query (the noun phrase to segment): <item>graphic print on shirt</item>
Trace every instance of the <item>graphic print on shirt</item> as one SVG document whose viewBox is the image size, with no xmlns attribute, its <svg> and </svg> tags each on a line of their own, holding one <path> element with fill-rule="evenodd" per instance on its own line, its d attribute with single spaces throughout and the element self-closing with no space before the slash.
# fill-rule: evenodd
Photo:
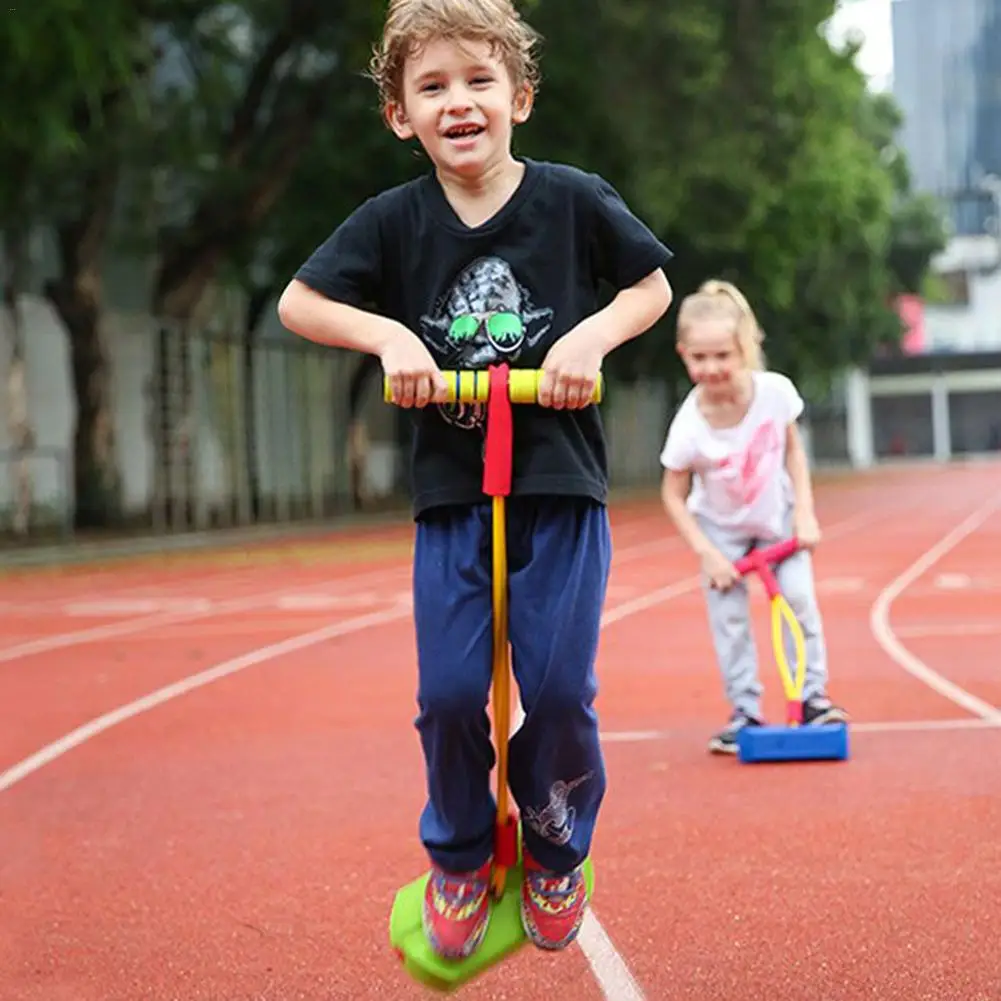
<svg viewBox="0 0 1001 1001">
<path fill-rule="evenodd" d="M 775 422 L 770 419 L 758 427 L 744 449 L 721 460 L 719 466 L 728 492 L 733 500 L 743 505 L 751 505 L 758 499 L 770 479 L 778 473 L 782 452 L 782 440 Z"/>
<path fill-rule="evenodd" d="M 491 365 L 505 362 L 514 367 L 525 348 L 535 346 L 549 331 L 552 325 L 553 309 L 535 309 L 527 289 L 519 284 L 507 262 L 497 257 L 483 257 L 474 261 L 462 270 L 447 293 L 440 298 L 431 314 L 421 317 L 422 334 L 442 370 L 484 369 Z M 448 423 L 469 430 L 482 429 L 485 425 L 485 405 L 464 403 L 438 405 L 439 412 Z"/>
</svg>

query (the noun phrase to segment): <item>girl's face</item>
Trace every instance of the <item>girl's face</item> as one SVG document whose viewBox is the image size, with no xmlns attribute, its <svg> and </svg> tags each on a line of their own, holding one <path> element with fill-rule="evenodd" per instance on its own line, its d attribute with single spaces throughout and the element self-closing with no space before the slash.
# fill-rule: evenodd
<svg viewBox="0 0 1001 1001">
<path fill-rule="evenodd" d="M 744 369 L 743 359 L 732 322 L 720 319 L 707 319 L 690 323 L 678 345 L 678 351 L 694 384 L 705 387 L 710 394 L 731 392 L 734 380 Z"/>
</svg>

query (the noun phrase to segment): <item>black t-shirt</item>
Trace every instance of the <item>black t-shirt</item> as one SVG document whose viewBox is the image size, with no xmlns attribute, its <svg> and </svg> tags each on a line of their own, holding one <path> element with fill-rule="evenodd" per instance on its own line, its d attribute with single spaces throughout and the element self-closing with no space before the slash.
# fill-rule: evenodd
<svg viewBox="0 0 1001 1001">
<path fill-rule="evenodd" d="M 513 368 L 540 368 L 551 344 L 598 308 L 601 279 L 617 291 L 629 287 L 667 263 L 672 253 L 632 214 L 615 190 L 600 177 L 571 167 L 527 160 L 521 184 L 502 209 L 483 225 L 471 229 L 456 216 L 433 172 L 367 200 L 310 256 L 295 277 L 326 297 L 393 318 L 421 337 L 441 369 L 481 369 L 506 361 Z M 515 404 L 512 495 L 564 495 L 606 500 L 608 475 L 604 433 L 598 406 L 571 411 Z M 482 502 L 485 407 L 458 403 L 412 410 L 414 425 L 412 484 L 414 516 L 434 506 Z"/>
</svg>

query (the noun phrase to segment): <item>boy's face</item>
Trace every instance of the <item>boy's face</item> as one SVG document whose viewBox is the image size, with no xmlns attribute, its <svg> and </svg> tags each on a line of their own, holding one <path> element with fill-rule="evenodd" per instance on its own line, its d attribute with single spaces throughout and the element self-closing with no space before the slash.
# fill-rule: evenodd
<svg viewBox="0 0 1001 1001">
<path fill-rule="evenodd" d="M 437 168 L 464 177 L 478 177 L 510 157 L 512 126 L 528 120 L 533 96 L 527 87 L 516 91 L 506 65 L 494 55 L 487 42 L 435 39 L 406 61 L 403 77 L 403 101 L 387 108 L 387 118 L 396 135 L 402 139 L 417 138 Z"/>
</svg>

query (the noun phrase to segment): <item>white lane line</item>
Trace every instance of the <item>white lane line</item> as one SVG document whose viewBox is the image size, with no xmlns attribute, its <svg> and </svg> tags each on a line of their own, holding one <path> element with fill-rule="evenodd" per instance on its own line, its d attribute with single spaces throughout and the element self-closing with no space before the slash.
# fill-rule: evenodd
<svg viewBox="0 0 1001 1001">
<path fill-rule="evenodd" d="M 890 610 L 894 602 L 915 582 L 961 542 L 982 527 L 1001 505 L 1001 494 L 997 494 L 984 503 L 920 556 L 903 572 L 881 591 L 872 605 L 870 613 L 870 628 L 875 639 L 893 661 L 905 671 L 937 693 L 973 715 L 995 723 L 1001 723 L 1001 710 L 963 688 L 931 668 L 902 644 L 890 624 Z"/>
<path fill-rule="evenodd" d="M 91 720 L 19 762 L 0 774 L 0 793 L 8 789 L 88 741 L 108 730 L 185 694 L 243 670 L 344 635 L 403 618 L 412 614 L 409 605 L 362 616 L 261 647 L 163 687 Z M 592 914 L 591 929 L 580 944 L 606 1001 L 645 1001 L 644 995 L 596 918 Z M 659 589 L 646 596 L 622 604 L 608 611 L 602 618 L 602 628 L 644 610 L 696 589 L 700 578 L 694 578 Z M 876 519 L 880 514 L 868 512 L 836 524 L 828 533 L 828 537 L 849 532 Z"/>
<path fill-rule="evenodd" d="M 605 998 L 609 1001 L 645 1001 L 645 995 L 623 959 L 592 910 L 585 915 L 577 941 Z"/>
<path fill-rule="evenodd" d="M 288 594 L 289 589 L 285 588 L 200 606 L 158 613 L 39 638 L 0 649 L 0 663 L 15 661 L 40 653 L 131 635 L 163 626 L 203 619 L 208 617 L 263 608 Z M 300 594 L 325 588 L 343 587 L 348 593 L 364 581 L 386 581 L 401 574 L 403 568 L 396 566 L 382 570 L 346 577 L 330 579 L 313 584 L 308 584 L 299 589 Z"/>
<path fill-rule="evenodd" d="M 408 605 L 353 618 L 258 648 L 247 653 L 227 660 L 161 688 L 93 719 L 61 737 L 0 774 L 0 792 L 4 791 L 91 739 L 119 724 L 140 715 L 183 695 L 248 668 L 329 640 L 404 618 L 412 613 Z"/>
<path fill-rule="evenodd" d="M 131 635 L 164 626 L 222 614 L 254 610 L 288 597 L 291 589 L 285 588 L 206 605 L 161 611 L 136 618 L 43 637 L 0 649 L 0 663 L 15 661 L 34 655 L 83 644 Z M 376 583 L 402 574 L 407 568 L 402 564 L 394 564 L 377 570 L 305 585 L 298 589 L 297 596 L 301 599 L 303 595 L 320 589 L 345 585 L 351 589 L 365 583 Z M 670 547 L 677 539 L 669 538 L 623 547 L 613 561 L 613 566 L 649 552 L 651 548 Z"/>
<path fill-rule="evenodd" d="M 645 996 L 625 962 L 592 909 L 588 913 L 578 938 L 578 943 L 606 1001 L 645 1001 Z M 696 576 L 622 603 L 604 613 L 601 620 L 601 629 L 675 598 L 697 590 L 701 579 Z M 827 533 L 828 537 L 837 537 L 870 523 L 880 517 L 879 513 L 868 511 L 835 524 Z M 514 712 L 512 732 L 519 728 L 525 719 L 523 708 L 517 703 Z"/>
</svg>

